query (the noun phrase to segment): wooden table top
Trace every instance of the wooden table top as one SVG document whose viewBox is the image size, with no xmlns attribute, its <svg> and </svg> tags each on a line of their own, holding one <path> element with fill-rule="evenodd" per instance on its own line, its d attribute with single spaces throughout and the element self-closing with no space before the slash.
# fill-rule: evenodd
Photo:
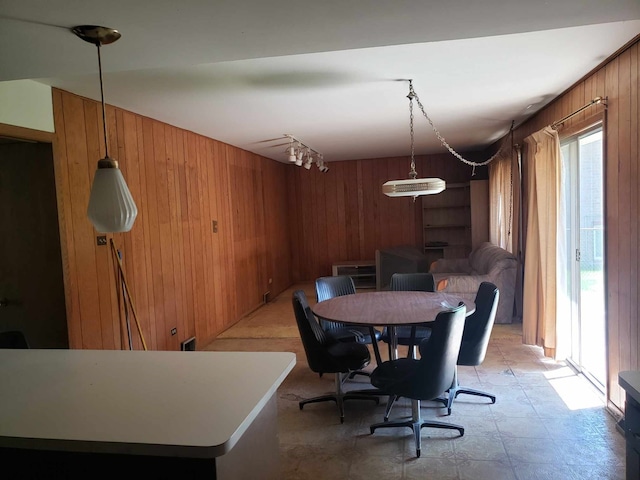
<svg viewBox="0 0 640 480">
<path fill-rule="evenodd" d="M 451 294 L 436 292 L 392 291 L 383 291 L 381 292 L 370 292 L 351 295 L 344 295 L 320 302 L 313 306 L 312 310 L 315 315 L 326 320 L 355 324 L 385 326 L 417 324 L 434 321 L 439 312 L 457 306 L 460 302 L 464 302 L 467 308 L 467 316 L 475 311 L 475 304 Z"/>
</svg>

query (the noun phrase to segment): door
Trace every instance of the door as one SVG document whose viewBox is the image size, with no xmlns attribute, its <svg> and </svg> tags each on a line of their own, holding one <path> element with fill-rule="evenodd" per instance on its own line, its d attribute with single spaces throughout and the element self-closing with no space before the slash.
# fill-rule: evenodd
<svg viewBox="0 0 640 480">
<path fill-rule="evenodd" d="M 30 143 L 0 138 L 0 223 L 1 227 L 0 242 L 0 331 L 19 330 L 24 333 L 31 348 L 68 348 L 68 339 L 55 185 L 51 144 Z"/>
<path fill-rule="evenodd" d="M 569 360 L 592 381 L 603 390 L 606 383 L 606 346 L 604 228 L 604 205 L 603 140 L 602 127 L 598 126 L 590 130 L 562 141 L 564 197 L 565 201 L 567 264 L 567 294 L 570 300 L 571 316 L 571 351 Z"/>
</svg>

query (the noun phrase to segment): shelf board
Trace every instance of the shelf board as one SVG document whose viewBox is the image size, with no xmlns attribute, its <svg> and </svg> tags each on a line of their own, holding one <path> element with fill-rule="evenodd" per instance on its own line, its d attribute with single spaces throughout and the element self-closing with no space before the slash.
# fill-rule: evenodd
<svg viewBox="0 0 640 480">
<path fill-rule="evenodd" d="M 425 224 L 424 229 L 437 229 L 456 228 L 470 228 L 470 225 L 464 224 L 444 224 L 442 225 L 426 225 Z"/>
<path fill-rule="evenodd" d="M 452 205 L 434 206 L 424 206 L 423 209 L 428 210 L 432 210 L 451 209 L 470 208 L 470 204 L 460 204 L 456 205 Z"/>
</svg>

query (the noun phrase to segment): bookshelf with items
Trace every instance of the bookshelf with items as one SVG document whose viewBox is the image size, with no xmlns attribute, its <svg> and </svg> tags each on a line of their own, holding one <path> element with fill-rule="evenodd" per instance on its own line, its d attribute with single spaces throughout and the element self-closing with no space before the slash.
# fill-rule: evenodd
<svg viewBox="0 0 640 480">
<path fill-rule="evenodd" d="M 446 189 L 441 193 L 434 195 L 427 195 L 422 197 L 422 208 L 424 251 L 430 263 L 440 258 L 458 258 L 467 257 L 471 251 L 471 227 L 470 182 L 462 183 L 447 184 Z"/>
</svg>

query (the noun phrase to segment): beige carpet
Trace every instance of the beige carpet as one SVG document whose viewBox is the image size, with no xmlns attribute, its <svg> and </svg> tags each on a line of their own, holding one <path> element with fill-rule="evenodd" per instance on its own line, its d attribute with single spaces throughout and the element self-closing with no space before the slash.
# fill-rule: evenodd
<svg viewBox="0 0 640 480">
<path fill-rule="evenodd" d="M 272 301 L 242 319 L 235 325 L 219 335 L 218 339 L 236 339 L 243 338 L 247 339 L 282 338 L 298 338 L 299 334 L 291 305 L 291 298 L 294 288 L 290 288 Z M 492 340 L 504 340 L 520 338 L 522 333 L 522 327 L 521 322 L 509 325 L 496 325 L 492 332 Z M 315 304 L 315 292 L 313 284 L 306 284 L 302 286 L 311 305 Z"/>
<path fill-rule="evenodd" d="M 247 338 L 298 338 L 299 336 L 291 303 L 291 299 L 294 288 L 290 288 L 268 303 L 254 312 L 241 319 L 238 323 L 220 334 L 217 338 L 222 339 Z M 296 288 L 303 288 L 311 305 L 315 304 L 315 292 L 313 284 L 306 284 L 301 287 L 299 284 Z"/>
</svg>

